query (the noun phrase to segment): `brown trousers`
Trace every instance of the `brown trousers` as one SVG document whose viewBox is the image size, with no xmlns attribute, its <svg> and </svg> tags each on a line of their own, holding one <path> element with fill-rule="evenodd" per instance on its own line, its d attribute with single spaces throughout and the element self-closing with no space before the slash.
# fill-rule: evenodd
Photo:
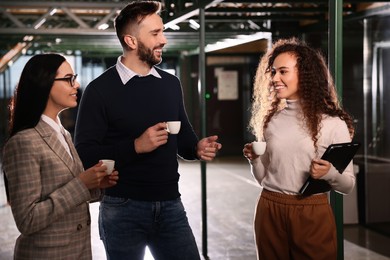
<svg viewBox="0 0 390 260">
<path fill-rule="evenodd" d="M 255 217 L 255 235 L 258 257 L 258 259 L 265 260 L 285 260 L 289 259 L 302 260 L 332 260 L 337 259 L 337 239 L 335 222 L 332 210 L 328 202 L 327 194 L 315 195 L 307 197 L 303 197 L 299 195 L 289 195 L 268 191 L 264 189 L 258 202 Z"/>
</svg>

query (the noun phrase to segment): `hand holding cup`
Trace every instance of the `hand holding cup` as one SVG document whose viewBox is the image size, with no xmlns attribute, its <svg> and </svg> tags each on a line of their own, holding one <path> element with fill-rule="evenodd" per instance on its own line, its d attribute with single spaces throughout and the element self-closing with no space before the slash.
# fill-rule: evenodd
<svg viewBox="0 0 390 260">
<path fill-rule="evenodd" d="M 103 165 L 105 165 L 107 167 L 106 174 L 109 175 L 113 172 L 114 168 L 115 162 L 116 161 L 108 159 L 104 159 L 100 161 L 104 162 L 103 163 Z"/>
<path fill-rule="evenodd" d="M 266 142 L 262 141 L 255 141 L 253 142 L 252 143 L 252 148 L 253 152 L 257 155 L 260 155 L 264 154 L 264 153 L 266 149 Z"/>
<path fill-rule="evenodd" d="M 180 130 L 181 125 L 181 121 L 167 121 L 167 129 L 166 129 L 168 133 L 173 134 L 178 134 Z"/>
</svg>

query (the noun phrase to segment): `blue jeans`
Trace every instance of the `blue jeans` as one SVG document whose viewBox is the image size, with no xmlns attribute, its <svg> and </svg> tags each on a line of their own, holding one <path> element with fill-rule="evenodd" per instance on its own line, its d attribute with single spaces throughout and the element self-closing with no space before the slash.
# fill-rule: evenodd
<svg viewBox="0 0 390 260">
<path fill-rule="evenodd" d="M 100 205 L 99 222 L 99 230 L 100 236 L 104 244 L 108 260 L 142 260 L 144 256 L 146 244 L 148 246 L 153 256 L 156 260 L 200 260 L 200 256 L 193 233 L 189 225 L 185 210 L 180 198 L 168 201 L 139 201 L 128 199 L 108 196 L 104 196 Z"/>
</svg>

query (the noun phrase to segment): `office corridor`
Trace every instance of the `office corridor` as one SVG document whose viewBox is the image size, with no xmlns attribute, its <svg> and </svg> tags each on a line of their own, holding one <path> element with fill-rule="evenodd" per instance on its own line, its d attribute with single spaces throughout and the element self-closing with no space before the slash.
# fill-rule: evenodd
<svg viewBox="0 0 390 260">
<path fill-rule="evenodd" d="M 219 158 L 215 161 L 207 164 L 207 203 L 208 225 L 208 257 L 212 260 L 256 260 L 252 226 L 254 209 L 260 188 L 253 179 L 250 173 L 248 164 L 244 158 L 238 157 L 230 157 L 226 158 Z M 356 225 L 346 225 L 344 231 L 344 260 L 390 260 L 390 238 L 371 231 Z M 180 162 L 179 171 L 181 175 L 180 184 L 180 189 L 185 207 L 198 244 L 199 250 L 202 254 L 202 233 L 200 173 L 200 162 Z M 13 220 L 10 208 L 6 203 L 3 179 L 1 175 L 0 186 L 0 216 L 1 220 L 0 231 L 0 260 L 7 260 L 12 259 L 14 243 L 18 233 Z M 91 206 L 92 224 L 92 243 L 94 260 L 106 260 L 103 246 L 98 234 L 97 221 L 99 204 L 94 202 Z M 144 260 L 154 259 L 147 253 Z"/>
</svg>

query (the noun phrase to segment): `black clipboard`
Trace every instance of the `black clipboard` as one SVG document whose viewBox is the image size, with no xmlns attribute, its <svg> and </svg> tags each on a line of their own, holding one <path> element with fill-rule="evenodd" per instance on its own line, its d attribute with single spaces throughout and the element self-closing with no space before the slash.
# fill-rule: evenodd
<svg viewBox="0 0 390 260">
<path fill-rule="evenodd" d="M 361 144 L 358 142 L 349 142 L 347 143 L 342 143 L 332 144 L 328 146 L 321 159 L 331 162 L 334 167 L 338 170 L 341 175 L 345 169 L 351 161 L 357 152 Z M 305 183 L 299 191 L 299 193 L 306 196 L 318 193 L 322 193 L 331 190 L 331 186 L 327 181 L 320 179 L 314 179 L 309 176 Z"/>
</svg>

